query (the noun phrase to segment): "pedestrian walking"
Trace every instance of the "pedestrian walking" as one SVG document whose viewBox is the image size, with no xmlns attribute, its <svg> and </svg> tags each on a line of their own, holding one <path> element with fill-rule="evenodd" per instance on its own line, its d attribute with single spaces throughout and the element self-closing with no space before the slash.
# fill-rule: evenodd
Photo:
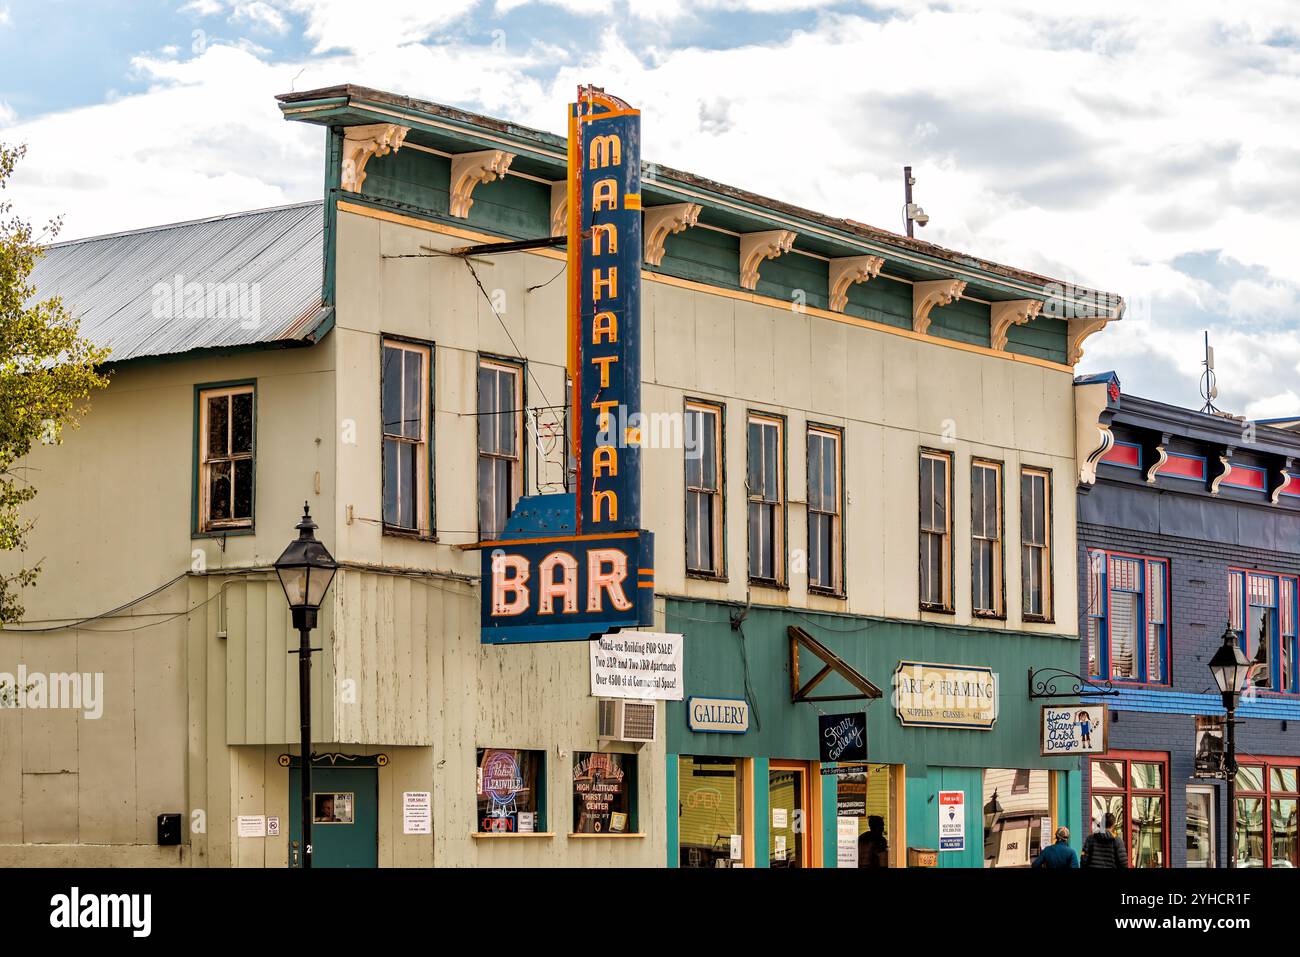
<svg viewBox="0 0 1300 957">
<path fill-rule="evenodd" d="M 1078 856 L 1073 848 L 1069 844 L 1070 833 L 1067 827 L 1061 826 L 1055 831 L 1054 843 L 1042 849 L 1032 864 L 1032 868 L 1061 869 L 1078 869 L 1080 865 Z"/>
<path fill-rule="evenodd" d="M 1089 868 L 1127 869 L 1129 865 L 1128 856 L 1123 840 L 1113 833 L 1116 819 L 1113 813 L 1106 813 L 1102 829 L 1090 835 L 1085 842 L 1082 854 L 1082 867 Z"/>
</svg>

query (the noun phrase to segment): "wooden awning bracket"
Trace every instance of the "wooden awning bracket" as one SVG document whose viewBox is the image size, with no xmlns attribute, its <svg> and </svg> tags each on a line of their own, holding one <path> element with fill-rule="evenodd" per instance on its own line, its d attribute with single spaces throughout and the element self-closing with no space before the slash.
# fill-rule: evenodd
<svg viewBox="0 0 1300 957">
<path fill-rule="evenodd" d="M 793 703 L 808 702 L 877 699 L 884 697 L 881 689 L 806 631 L 798 626 L 789 626 L 787 630 L 790 641 L 791 694 Z M 834 672 L 856 688 L 858 693 L 833 695 L 810 695 L 811 690 Z M 823 667 L 805 684 L 800 685 L 799 649 L 800 645 L 813 654 L 823 663 Z"/>
</svg>

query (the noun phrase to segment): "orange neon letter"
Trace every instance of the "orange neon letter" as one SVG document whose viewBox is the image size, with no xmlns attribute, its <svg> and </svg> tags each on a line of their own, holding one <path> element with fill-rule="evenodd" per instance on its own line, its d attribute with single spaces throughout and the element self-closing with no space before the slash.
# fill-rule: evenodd
<svg viewBox="0 0 1300 957">
<path fill-rule="evenodd" d="M 613 223 L 597 224 L 591 227 L 591 252 L 594 257 L 602 254 L 602 244 L 605 248 L 604 251 L 611 253 L 618 253 L 618 236 L 617 229 Z M 602 236 L 605 241 L 602 243 Z"/>
<path fill-rule="evenodd" d="M 609 368 L 610 364 L 618 361 L 618 355 L 593 357 L 591 362 L 600 367 L 600 388 L 607 388 L 610 384 L 610 375 Z"/>
<path fill-rule="evenodd" d="M 609 428 L 610 409 L 615 408 L 619 404 L 617 400 L 596 400 L 591 403 L 591 409 L 598 411 L 598 430 L 605 433 Z"/>
<path fill-rule="evenodd" d="M 597 212 L 604 208 L 617 210 L 617 182 L 613 177 L 595 182 L 592 192 L 592 211 Z"/>
<path fill-rule="evenodd" d="M 614 446 L 597 446 L 593 453 L 592 461 L 593 467 L 593 478 L 600 477 L 604 475 L 616 476 L 618 472 L 617 452 Z"/>
<path fill-rule="evenodd" d="M 563 613 L 567 614 L 577 612 L 577 560 L 565 552 L 557 551 L 549 554 L 539 563 L 539 614 L 550 614 L 554 612 L 553 601 L 556 596 L 563 599 Z M 561 569 L 561 578 L 557 582 L 554 571 L 557 567 Z"/>
<path fill-rule="evenodd" d="M 632 607 L 632 603 L 627 599 L 622 584 L 627 576 L 627 555 L 617 548 L 591 549 L 588 554 L 588 594 L 587 609 L 590 613 L 603 611 L 601 592 L 607 591 L 615 610 L 626 611 Z"/>
<path fill-rule="evenodd" d="M 592 275 L 592 292 L 593 300 L 599 300 L 603 298 L 617 298 L 618 294 L 617 273 L 617 267 L 612 266 L 608 269 L 606 278 L 601 278 L 601 271 L 593 268 Z M 605 294 L 601 292 L 603 287 Z"/>
<path fill-rule="evenodd" d="M 617 319 L 614 313 L 609 311 L 603 311 L 597 313 L 593 318 L 593 324 L 592 345 L 599 344 L 603 341 L 613 343 L 618 341 L 618 330 Z"/>
<path fill-rule="evenodd" d="M 592 493 L 593 515 L 593 521 L 599 522 L 603 520 L 612 521 L 616 520 L 618 516 L 618 503 L 616 494 L 611 490 L 599 490 Z M 601 519 L 601 506 L 602 502 L 607 505 L 605 518 Z"/>
<path fill-rule="evenodd" d="M 621 164 L 621 138 L 616 134 L 607 134 L 592 137 L 589 146 L 589 169 L 595 169 L 606 166 Z"/>
<path fill-rule="evenodd" d="M 514 555 L 498 555 L 492 559 L 492 615 L 505 617 L 521 615 L 527 611 L 529 600 L 529 590 L 525 585 L 530 576 L 528 560 L 524 556 Z M 513 571 L 513 575 L 507 577 L 507 571 Z"/>
</svg>

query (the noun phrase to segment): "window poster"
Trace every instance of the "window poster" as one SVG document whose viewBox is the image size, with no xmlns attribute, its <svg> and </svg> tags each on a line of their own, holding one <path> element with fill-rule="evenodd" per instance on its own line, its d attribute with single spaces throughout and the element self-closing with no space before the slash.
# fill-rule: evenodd
<svg viewBox="0 0 1300 957">
<path fill-rule="evenodd" d="M 625 833 L 629 831 L 634 783 L 635 756 L 597 752 L 574 752 L 573 774 L 574 833 Z"/>
<path fill-rule="evenodd" d="M 484 832 L 519 833 L 536 829 L 539 806 L 538 792 L 539 770 L 544 759 L 542 752 L 487 748 L 478 750 L 477 786 L 478 830 Z"/>
</svg>

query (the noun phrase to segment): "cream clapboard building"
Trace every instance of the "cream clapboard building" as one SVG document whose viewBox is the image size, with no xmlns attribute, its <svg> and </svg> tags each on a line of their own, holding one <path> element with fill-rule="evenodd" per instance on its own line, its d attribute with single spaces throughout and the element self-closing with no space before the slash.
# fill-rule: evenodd
<svg viewBox="0 0 1300 957">
<path fill-rule="evenodd" d="M 304 500 L 340 567 L 314 638 L 315 792 L 329 795 L 337 825 L 316 824 L 317 866 L 660 865 L 679 861 L 680 762 L 702 748 L 677 703 L 657 705 L 657 740 L 641 745 L 601 740 L 585 642 L 484 647 L 479 641 L 479 552 L 519 495 L 565 489 L 565 286 L 563 248 L 447 256 L 465 245 L 542 237 L 562 231 L 563 139 L 423 101 L 350 86 L 281 96 L 285 118 L 324 126 L 328 168 L 324 201 L 67 243 L 52 248 L 35 276 L 41 293 L 63 295 L 93 340 L 113 347 L 112 383 L 61 446 L 36 448 L 26 461 L 40 489 L 25 561 L 42 563 L 23 621 L 0 633 L 0 674 L 26 674 L 23 706 L 0 709 L 0 864 L 284 866 L 295 858 L 298 694 L 288 609 L 270 565 L 292 537 Z M 1077 662 L 1074 487 L 1077 474 L 1072 375 L 1085 338 L 1121 314 L 1117 300 L 845 220 L 831 219 L 660 166 L 644 176 L 643 406 L 656 419 L 645 454 L 644 524 L 656 533 L 657 627 L 686 634 L 687 695 L 742 689 L 739 667 L 714 653 L 726 637 L 692 630 L 718 607 L 785 613 L 916 627 L 918 660 L 956 661 L 944 633 L 964 629 L 998 649 L 1029 635 L 1043 662 Z M 960 764 L 965 732 L 915 731 L 886 741 L 895 846 L 911 840 L 908 804 L 925 798 L 927 766 Z M 784 756 L 765 738 L 741 734 L 716 749 L 748 774 L 736 814 L 748 864 L 768 864 L 767 781 Z M 972 572 L 972 462 L 998 463 L 996 586 L 981 600 Z M 102 675 L 102 715 L 40 706 L 33 692 L 49 675 Z M 615 826 L 584 834 L 574 783 L 595 765 L 617 782 Z M 692 409 L 717 425 L 715 467 L 688 477 L 679 437 Z M 1022 469 L 1043 476 L 1051 498 L 1035 541 L 1022 537 Z M 975 767 L 1012 768 L 1033 732 L 1001 729 Z M 810 508 L 807 440 L 812 434 L 838 470 Z M 920 516 L 917 470 L 942 467 L 943 508 Z M 895 665 L 861 645 L 861 671 L 884 688 Z M 772 470 L 752 472 L 754 439 L 779 442 Z M 752 665 L 788 687 L 788 660 L 775 651 Z M 493 796 L 509 803 L 513 834 L 488 830 Z M 180 845 L 159 845 L 158 815 L 180 814 Z M 814 779 L 802 785 L 834 824 L 833 791 Z M 406 803 L 429 793 L 431 828 L 421 834 Z M 1050 765 L 1065 821 L 1070 771 Z M 835 852 L 813 836 L 805 863 L 831 863 Z M 1042 556 L 1032 605 L 1022 556 Z M 1001 660 L 1007 683 L 1024 676 L 1019 658 Z M 938 564 L 923 572 L 917 553 L 930 542 Z"/>
</svg>

